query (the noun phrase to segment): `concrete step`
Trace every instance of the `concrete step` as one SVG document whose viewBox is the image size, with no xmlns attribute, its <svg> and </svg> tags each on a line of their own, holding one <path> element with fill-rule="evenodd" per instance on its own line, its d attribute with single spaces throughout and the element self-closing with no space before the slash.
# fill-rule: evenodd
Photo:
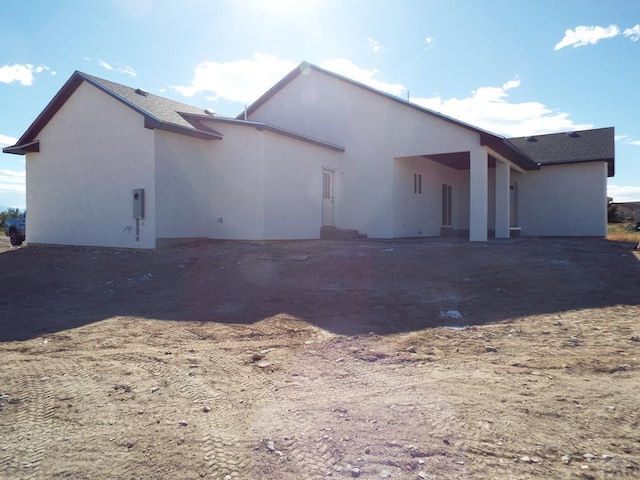
<svg viewBox="0 0 640 480">
<path fill-rule="evenodd" d="M 341 229 L 334 227 L 325 226 L 321 228 L 320 239 L 325 240 L 346 240 L 367 239 L 367 234 L 361 234 L 358 230 L 354 229 Z"/>
</svg>

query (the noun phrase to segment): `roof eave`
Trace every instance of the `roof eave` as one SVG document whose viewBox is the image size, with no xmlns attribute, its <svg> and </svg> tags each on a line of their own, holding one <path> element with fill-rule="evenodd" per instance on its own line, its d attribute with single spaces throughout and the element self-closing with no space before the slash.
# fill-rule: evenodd
<svg viewBox="0 0 640 480">
<path fill-rule="evenodd" d="M 145 115 L 144 120 L 144 127 L 150 129 L 156 129 L 169 132 L 206 140 L 220 140 L 223 138 L 222 134 L 213 131 L 209 132 L 190 128 L 179 125 L 161 121 L 149 115 Z"/>
<path fill-rule="evenodd" d="M 40 152 L 40 143 L 39 139 L 34 141 L 23 144 L 19 143 L 15 145 L 3 148 L 2 151 L 5 153 L 15 154 L 20 155 L 24 155 L 28 153 Z"/>
<path fill-rule="evenodd" d="M 47 105 L 40 113 L 19 139 L 15 146 L 24 145 L 31 143 L 45 126 L 80 85 L 84 79 L 79 71 L 75 71 L 73 75 L 68 79 Z"/>
<path fill-rule="evenodd" d="M 481 134 L 480 145 L 489 147 L 512 162 L 516 165 L 524 170 L 530 171 L 535 170 L 539 170 L 540 166 L 506 139 L 490 134 Z"/>
<path fill-rule="evenodd" d="M 250 105 L 243 110 L 240 114 L 236 116 L 236 120 L 245 120 L 247 116 L 265 103 L 275 94 L 305 70 L 309 69 L 313 66 L 307 62 L 303 62 L 295 68 L 262 95 Z"/>
<path fill-rule="evenodd" d="M 255 127 L 259 130 L 264 130 L 308 143 L 330 149 L 336 151 L 341 152 L 345 152 L 345 147 L 309 137 L 299 134 L 295 132 L 277 127 L 267 124 L 263 124 Z"/>
<path fill-rule="evenodd" d="M 603 159 L 598 159 L 576 160 L 571 160 L 550 162 L 546 163 L 542 162 L 541 165 L 542 167 L 558 165 L 567 165 L 585 163 L 603 162 L 607 163 L 607 176 L 612 178 L 615 174 L 615 158 L 605 158 Z"/>
<path fill-rule="evenodd" d="M 218 117 L 214 117 L 207 115 L 201 115 L 189 114 L 189 117 L 198 118 L 204 121 L 211 121 L 255 128 L 260 131 L 265 130 L 277 134 L 298 140 L 335 151 L 341 152 L 345 152 L 345 147 L 301 134 L 296 132 L 272 125 L 267 123 L 233 118 Z"/>
</svg>

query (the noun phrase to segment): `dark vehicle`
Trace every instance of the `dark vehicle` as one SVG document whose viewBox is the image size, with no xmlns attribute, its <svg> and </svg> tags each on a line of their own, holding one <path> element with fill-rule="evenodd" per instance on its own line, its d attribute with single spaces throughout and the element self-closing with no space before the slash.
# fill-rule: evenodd
<svg viewBox="0 0 640 480">
<path fill-rule="evenodd" d="M 20 246 L 26 238 L 26 211 L 21 217 L 15 218 L 9 218 L 5 220 L 5 235 L 10 238 L 11 245 L 16 246 Z"/>
</svg>

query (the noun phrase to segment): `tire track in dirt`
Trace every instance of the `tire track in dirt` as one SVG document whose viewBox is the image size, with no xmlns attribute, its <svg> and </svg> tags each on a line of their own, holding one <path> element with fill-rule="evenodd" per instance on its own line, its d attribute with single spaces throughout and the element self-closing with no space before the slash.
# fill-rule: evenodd
<svg viewBox="0 0 640 480">
<path fill-rule="evenodd" d="M 7 366 L 5 373 L 18 372 L 8 378 L 20 378 L 19 382 L 11 382 L 3 384 L 3 390 L 10 391 L 16 397 L 17 421 L 12 425 L 1 425 L 3 444 L 2 448 L 7 452 L 0 462 L 0 473 L 6 473 L 8 477 L 31 478 L 42 478 L 48 476 L 47 459 L 51 454 L 51 444 L 69 436 L 74 426 L 61 420 L 60 405 L 65 401 L 55 397 L 54 392 L 67 391 L 68 376 L 77 374 L 77 366 L 56 358 L 48 358 L 44 360 L 30 360 Z"/>
<path fill-rule="evenodd" d="M 383 360 L 389 355 L 378 352 L 374 355 L 357 340 L 335 339 L 319 345 L 295 358 L 292 365 L 283 367 L 284 385 L 275 395 L 274 399 L 262 402 L 254 420 L 253 431 L 272 439 L 275 447 L 288 460 L 284 465 L 277 456 L 263 456 L 263 462 L 270 462 L 270 468 L 278 473 L 278 478 L 296 478 L 286 474 L 290 470 L 305 478 L 326 478 L 327 474 L 349 473 L 351 468 L 359 468 L 363 474 L 380 475 L 387 471 L 403 476 L 408 471 L 430 470 L 438 473 L 438 478 L 461 478 L 466 470 L 461 425 L 447 396 L 429 377 L 426 370 L 423 375 L 416 375 L 416 370 L 423 367 Z M 309 372 L 328 371 L 333 375 L 319 376 Z"/>
<path fill-rule="evenodd" d="M 260 372 L 242 364 L 239 358 L 224 352 L 219 352 L 201 342 L 205 337 L 194 330 L 171 329 L 171 337 L 181 340 L 168 360 L 140 355 L 115 355 L 114 360 L 145 371 L 151 379 L 155 379 L 162 384 L 165 395 L 182 397 L 189 400 L 188 411 L 181 412 L 189 425 L 193 424 L 197 432 L 197 442 L 202 453 L 202 471 L 215 478 L 222 478 L 228 474 L 233 478 L 250 478 L 252 442 L 247 433 L 247 420 L 256 398 L 267 396 L 272 382 Z M 200 359 L 198 364 L 190 363 L 189 356 L 196 356 Z M 175 413 L 166 410 L 166 416 Z"/>
<path fill-rule="evenodd" d="M 250 435 L 250 419 L 259 399 L 272 397 L 273 384 L 271 379 L 255 366 L 241 368 L 241 363 L 230 363 L 228 355 L 210 351 L 208 359 L 213 370 L 221 375 L 215 379 L 215 388 L 222 400 L 213 405 L 211 414 L 215 414 L 217 425 L 212 431 L 215 435 L 207 434 L 203 437 L 203 447 L 210 472 L 220 478 L 229 475 L 233 478 L 252 478 L 252 471 L 254 443 Z M 241 416 L 238 415 L 238 403 L 244 406 Z"/>
<path fill-rule="evenodd" d="M 229 474 L 233 478 L 252 478 L 260 468 L 260 455 L 256 452 L 265 447 L 268 440 L 262 433 L 253 429 L 257 405 L 274 402 L 273 392 L 277 390 L 272 379 L 271 368 L 259 368 L 255 362 L 248 366 L 244 364 L 252 362 L 250 352 L 262 351 L 266 355 L 271 355 L 275 339 L 278 346 L 285 338 L 291 343 L 285 348 L 295 348 L 295 344 L 302 344 L 310 338 L 320 336 L 322 331 L 296 319 L 285 315 L 280 315 L 263 320 L 260 324 L 227 327 L 230 336 L 240 341 L 245 348 L 242 352 L 242 357 L 237 357 L 237 362 L 229 362 L 229 352 L 214 350 L 207 352 L 209 363 L 206 371 L 214 370 L 216 378 L 213 384 L 215 403 L 211 405 L 211 415 L 215 414 L 216 422 L 214 433 L 203 436 L 203 446 L 209 470 L 217 479 Z M 288 445 L 288 450 L 294 453 L 297 461 L 305 464 L 307 468 L 318 460 L 306 454 L 304 444 L 299 448 L 295 447 L 297 439 L 289 435 L 285 441 Z M 317 463 L 316 468 L 324 476 L 330 456 L 328 451 L 323 461 Z M 238 402 L 242 402 L 246 409 L 244 417 L 237 418 Z M 199 338 L 206 338 L 206 329 L 198 333 L 194 330 L 188 330 L 187 335 L 192 334 Z M 279 369 L 277 357 L 273 368 Z M 225 421 L 225 415 L 231 414 L 229 422 Z M 178 334 L 185 336 L 184 332 Z"/>
</svg>

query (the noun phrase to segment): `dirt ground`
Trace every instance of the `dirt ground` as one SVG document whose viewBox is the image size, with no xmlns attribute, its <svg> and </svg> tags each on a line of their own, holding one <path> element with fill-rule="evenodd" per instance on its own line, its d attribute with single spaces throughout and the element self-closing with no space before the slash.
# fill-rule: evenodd
<svg viewBox="0 0 640 480">
<path fill-rule="evenodd" d="M 0 246 L 2 293 L 0 300 L 0 478 L 145 479 L 453 479 L 571 479 L 640 478 L 640 257 L 631 244 L 592 239 L 522 239 L 474 243 L 452 239 L 388 241 L 218 242 L 206 241 L 145 252 L 85 248 L 21 247 Z"/>
</svg>

